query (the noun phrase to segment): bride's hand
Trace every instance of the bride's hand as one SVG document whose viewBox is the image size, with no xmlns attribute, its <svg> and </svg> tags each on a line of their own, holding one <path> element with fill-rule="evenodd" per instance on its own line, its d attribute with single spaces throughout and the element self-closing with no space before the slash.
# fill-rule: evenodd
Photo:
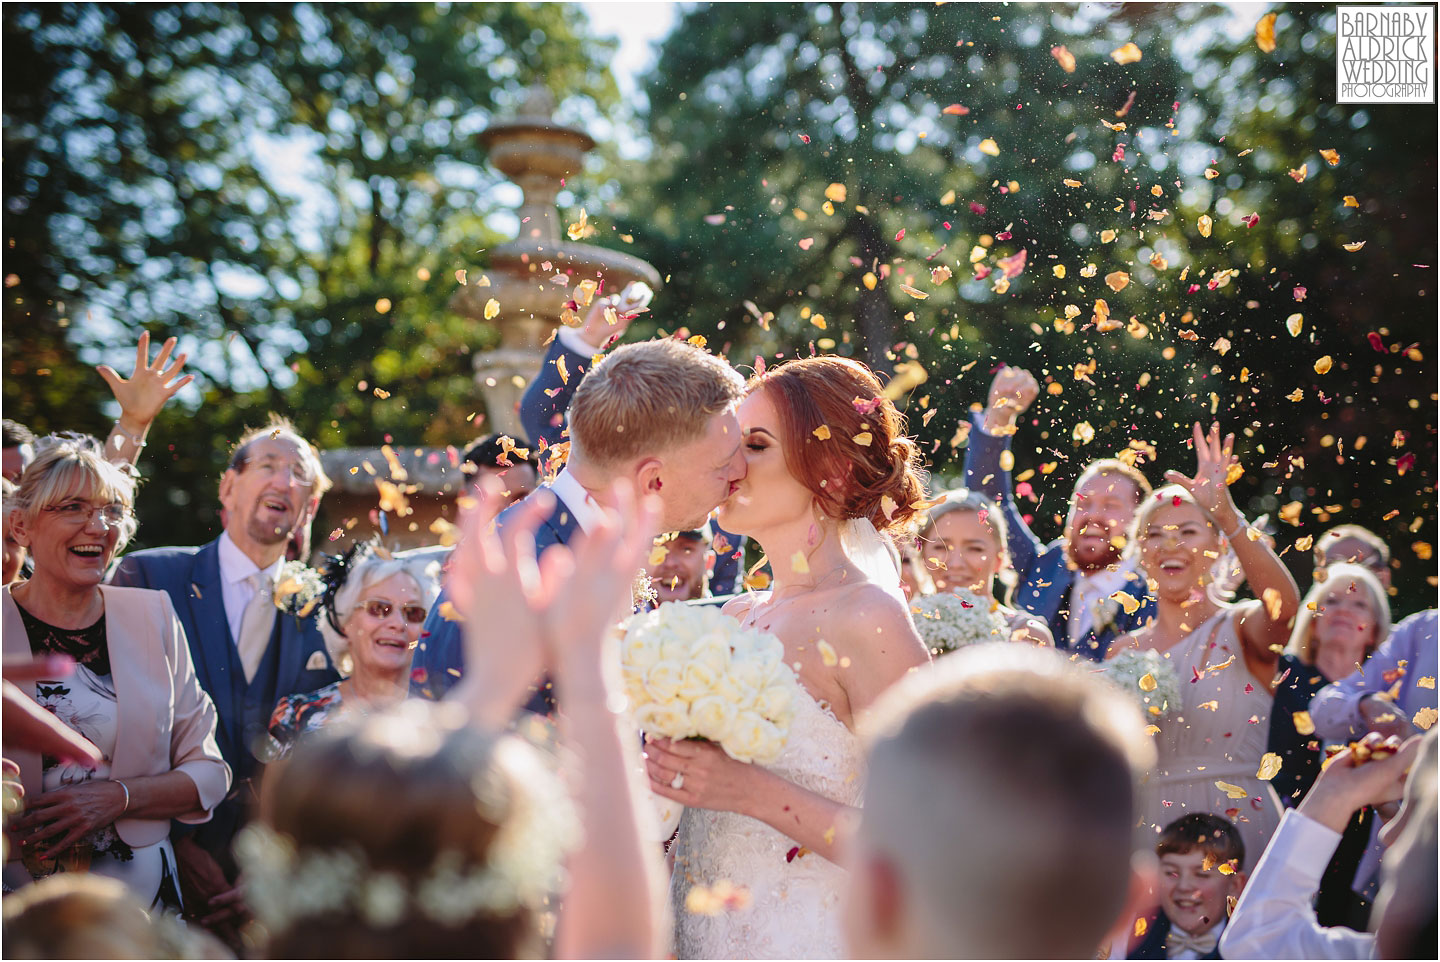
<svg viewBox="0 0 1440 962">
<path fill-rule="evenodd" d="M 656 739 L 647 739 L 645 746 L 646 766 L 652 790 L 657 794 L 689 807 L 744 813 L 748 802 L 754 800 L 756 779 L 764 774 L 764 769 L 732 759 L 718 746 L 708 741 Z"/>
</svg>

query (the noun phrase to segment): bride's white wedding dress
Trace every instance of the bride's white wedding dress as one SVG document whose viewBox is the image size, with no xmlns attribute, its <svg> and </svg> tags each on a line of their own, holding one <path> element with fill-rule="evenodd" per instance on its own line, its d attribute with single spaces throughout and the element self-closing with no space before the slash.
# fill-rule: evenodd
<svg viewBox="0 0 1440 962">
<path fill-rule="evenodd" d="M 840 909 L 847 873 L 818 854 L 800 850 L 797 842 L 758 820 L 734 813 L 687 808 L 680 819 L 670 891 L 676 934 L 675 953 L 681 959 L 844 958 Z M 802 687 L 784 750 L 768 770 L 808 790 L 848 806 L 860 806 L 864 782 L 864 755 L 860 739 Z M 695 885 L 712 887 L 724 880 L 749 891 L 749 906 L 712 915 L 687 912 L 686 896 Z"/>
</svg>

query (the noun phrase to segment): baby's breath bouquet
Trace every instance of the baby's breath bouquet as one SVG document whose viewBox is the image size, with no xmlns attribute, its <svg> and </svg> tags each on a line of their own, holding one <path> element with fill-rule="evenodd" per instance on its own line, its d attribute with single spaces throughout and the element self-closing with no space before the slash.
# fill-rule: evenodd
<svg viewBox="0 0 1440 962">
<path fill-rule="evenodd" d="M 1162 654 L 1152 649 L 1139 650 L 1127 649 L 1105 663 L 1105 675 L 1136 699 L 1147 718 L 1160 717 L 1181 704 L 1180 680 L 1172 662 Z"/>
<path fill-rule="evenodd" d="M 911 605 L 913 619 L 920 636 L 935 655 L 951 652 L 963 647 L 986 642 L 1010 640 L 1010 630 L 994 599 L 985 598 L 966 590 L 956 590 L 916 598 Z"/>
</svg>

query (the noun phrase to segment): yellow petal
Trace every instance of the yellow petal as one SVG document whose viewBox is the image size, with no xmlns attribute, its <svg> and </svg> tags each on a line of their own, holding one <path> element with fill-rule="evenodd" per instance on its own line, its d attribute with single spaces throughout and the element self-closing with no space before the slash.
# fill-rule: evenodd
<svg viewBox="0 0 1440 962">
<path fill-rule="evenodd" d="M 1365 246 L 1366 242 L 1364 241 L 1357 241 L 1359 242 L 1350 243 L 1342 245 L 1347 252 L 1357 252 Z"/>
<path fill-rule="evenodd" d="M 1291 336 L 1295 337 L 1299 336 L 1303 327 L 1303 314 L 1296 313 L 1289 316 L 1286 320 L 1286 327 Z"/>
<path fill-rule="evenodd" d="M 1326 148 L 1318 151 L 1327 164 L 1333 167 L 1338 165 L 1340 158 L 1338 151 L 1332 148 Z"/>
<path fill-rule="evenodd" d="M 1213 229 L 1213 219 L 1208 215 L 1202 214 L 1198 219 L 1197 226 L 1202 237 L 1210 237 Z"/>
<path fill-rule="evenodd" d="M 853 436 L 852 441 L 856 444 L 862 446 L 869 446 L 874 438 L 871 432 L 866 431 Z"/>
<path fill-rule="evenodd" d="M 864 285 L 867 289 L 872 291 L 876 288 L 878 281 L 876 275 L 872 272 L 867 272 L 862 279 Z"/>
<path fill-rule="evenodd" d="M 1246 789 L 1234 784 L 1228 783 L 1222 780 L 1216 780 L 1214 783 L 1216 787 L 1226 794 L 1228 798 L 1237 800 L 1246 798 L 1249 795 Z"/>
<path fill-rule="evenodd" d="M 491 298 L 486 303 L 483 314 L 486 320 L 490 320 L 496 317 L 500 311 L 500 305 L 497 299 Z"/>
<path fill-rule="evenodd" d="M 798 574 L 804 574 L 810 571 L 807 558 L 804 552 L 797 550 L 791 558 L 791 563 L 792 571 Z"/>
<path fill-rule="evenodd" d="M 1121 47 L 1111 52 L 1110 56 L 1117 64 L 1126 65 L 1140 61 L 1143 55 L 1141 49 L 1132 42 L 1128 42 Z"/>
<path fill-rule="evenodd" d="M 1343 198 L 1343 206 L 1349 208 L 1358 208 L 1359 206 L 1358 201 L 1354 195 L 1345 195 Z"/>
<path fill-rule="evenodd" d="M 832 646 L 826 641 L 822 639 L 817 644 L 817 649 L 821 655 L 823 664 L 827 667 L 835 667 L 838 663 L 838 658 L 836 653 Z"/>
<path fill-rule="evenodd" d="M 1314 362 L 1314 369 L 1317 374 L 1325 374 L 1332 368 L 1333 361 L 1330 355 L 1325 355 Z"/>
<path fill-rule="evenodd" d="M 989 156 L 998 156 L 1001 151 L 993 138 L 984 138 L 977 147 L 979 151 Z"/>
<path fill-rule="evenodd" d="M 1255 27 L 1255 37 L 1257 46 L 1265 53 L 1271 53 L 1276 49 L 1275 36 L 1275 24 L 1277 17 L 1276 13 L 1272 12 L 1266 14 L 1260 18 Z"/>
<path fill-rule="evenodd" d="M 1158 686 L 1157 681 L 1152 673 L 1147 673 L 1138 680 L 1138 686 L 1142 692 L 1152 692 L 1156 690 Z"/>
<path fill-rule="evenodd" d="M 911 297 L 918 300 L 923 300 L 928 298 L 929 294 L 905 284 L 901 284 L 900 287 L 902 291 Z"/>
<path fill-rule="evenodd" d="M 826 188 L 824 192 L 826 198 L 835 203 L 844 203 L 847 197 L 847 187 L 842 183 L 831 183 Z"/>
<path fill-rule="evenodd" d="M 657 566 L 663 563 L 668 554 L 668 548 L 664 545 L 655 545 L 648 559 L 648 565 L 652 567 Z"/>
<path fill-rule="evenodd" d="M 1314 734 L 1315 730 L 1314 724 L 1308 711 L 1297 711 L 1292 714 L 1292 720 L 1297 733 L 1303 736 Z"/>
<path fill-rule="evenodd" d="M 819 440 L 827 440 L 831 438 L 831 432 L 828 426 L 822 424 L 811 433 Z"/>
<path fill-rule="evenodd" d="M 1115 271 L 1106 275 L 1105 280 L 1106 284 L 1113 290 L 1118 292 L 1124 289 L 1130 283 L 1130 277 L 1128 273 L 1123 271 Z"/>
<path fill-rule="evenodd" d="M 1121 590 L 1113 593 L 1110 598 L 1120 603 L 1127 615 L 1134 615 L 1141 605 L 1140 601 L 1126 591 Z"/>
<path fill-rule="evenodd" d="M 1422 730 L 1427 731 L 1434 725 L 1440 715 L 1435 708 L 1426 707 L 1421 709 L 1414 715 L 1412 720 L 1416 726 Z"/>
<path fill-rule="evenodd" d="M 1274 752 L 1266 752 L 1261 759 L 1257 775 L 1260 780 L 1267 781 L 1273 779 L 1275 775 L 1279 773 L 1282 767 L 1282 757 Z"/>
</svg>

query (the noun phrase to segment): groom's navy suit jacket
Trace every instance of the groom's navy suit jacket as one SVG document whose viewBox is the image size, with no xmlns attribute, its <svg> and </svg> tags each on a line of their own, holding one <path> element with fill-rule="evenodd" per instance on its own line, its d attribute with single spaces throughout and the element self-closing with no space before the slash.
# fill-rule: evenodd
<svg viewBox="0 0 1440 962">
<path fill-rule="evenodd" d="M 304 619 L 278 611 L 269 647 L 252 681 L 247 683 L 225 611 L 217 540 L 200 547 L 163 547 L 133 552 L 123 558 L 110 579 L 113 585 L 166 590 L 183 626 L 200 686 L 209 694 L 217 712 L 217 745 L 232 771 L 235 788 L 209 822 L 195 828 L 197 839 L 219 857 L 227 854 L 229 838 L 244 820 L 249 781 L 263 762 L 256 752 L 264 745 L 268 722 L 278 699 L 287 695 L 312 691 L 338 681 L 313 615 Z"/>
<path fill-rule="evenodd" d="M 438 701 L 455 685 L 463 673 L 463 627 L 459 622 L 447 620 L 441 613 L 449 593 L 443 589 L 431 610 L 423 627 L 412 665 L 411 695 Z M 557 496 L 554 510 L 538 527 L 535 537 L 537 556 L 547 548 L 557 544 L 566 544 L 579 528 L 578 523 L 563 502 Z M 547 683 L 542 683 L 525 707 L 529 711 L 544 715 L 553 709 L 553 703 Z M 497 526 L 503 527 L 523 501 L 507 508 L 497 517 Z M 506 639 L 511 644 L 534 644 L 535 639 Z M 523 500 L 535 497 L 537 492 Z"/>
<path fill-rule="evenodd" d="M 1048 623 L 1058 650 L 1070 650 L 1068 623 L 1070 593 L 1075 574 L 1068 562 L 1063 538 L 1046 544 L 1037 539 L 1015 505 L 1011 473 L 1001 467 L 1002 453 L 1010 449 L 1010 437 L 992 437 L 982 429 L 982 414 L 971 413 L 972 424 L 964 464 L 966 487 L 981 491 L 999 503 L 1007 525 L 1007 548 L 1019 580 L 1014 597 L 1015 604 Z M 1092 627 L 1073 646 L 1076 653 L 1101 662 L 1114 639 L 1144 625 L 1155 617 L 1155 602 L 1142 575 L 1131 573 L 1122 589 L 1142 603 L 1132 615 L 1113 605 L 1115 615 L 1104 624 Z"/>
<path fill-rule="evenodd" d="M 521 422 L 530 442 L 537 445 L 543 439 L 548 446 L 563 441 L 565 414 L 582 378 L 592 365 L 593 359 L 567 349 L 557 335 L 548 348 L 540 373 L 528 386 L 520 402 Z M 744 538 L 715 530 L 716 560 L 708 582 L 712 595 L 730 595 L 740 590 L 739 580 L 744 550 Z M 567 378 L 560 377 L 559 363 L 562 359 Z"/>
</svg>

